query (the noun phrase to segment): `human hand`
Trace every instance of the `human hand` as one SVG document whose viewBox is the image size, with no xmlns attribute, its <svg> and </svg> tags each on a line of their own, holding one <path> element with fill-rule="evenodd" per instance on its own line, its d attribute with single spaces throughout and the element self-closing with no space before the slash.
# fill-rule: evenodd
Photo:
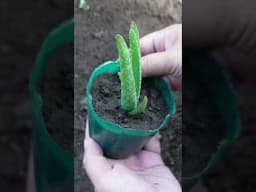
<svg viewBox="0 0 256 192">
<path fill-rule="evenodd" d="M 117 160 L 109 159 L 103 156 L 103 152 L 97 143 L 93 139 L 89 137 L 88 130 L 88 122 L 86 128 L 87 131 L 84 143 L 84 158 L 83 163 L 87 173 L 94 186 L 96 192 L 167 192 L 181 192 L 180 185 L 171 172 L 164 164 L 160 155 L 160 145 L 159 140 L 156 135 L 149 141 L 141 152 L 126 159 L 121 160 Z"/>
<path fill-rule="evenodd" d="M 225 1 L 221 0 L 192 0 L 194 1 L 186 0 L 183 12 L 184 13 L 182 19 L 184 24 L 183 27 L 183 48 L 202 49 L 212 50 L 214 56 L 223 66 L 227 67 L 232 74 L 233 78 L 234 79 L 239 82 L 252 83 L 256 83 L 256 75 L 255 77 L 256 67 L 255 63 L 256 59 L 256 37 L 255 33 L 256 29 L 256 13 L 255 9 L 256 5 L 256 1 L 252 0 L 248 0 L 245 4 L 244 0 L 229 0 Z"/>
<path fill-rule="evenodd" d="M 176 24 L 165 28 L 159 31 L 154 32 L 145 36 L 141 38 L 140 43 L 142 55 L 142 73 L 144 77 L 155 75 L 155 76 L 164 75 L 166 80 L 171 84 L 174 89 L 180 90 L 182 85 L 182 24 Z"/>
</svg>

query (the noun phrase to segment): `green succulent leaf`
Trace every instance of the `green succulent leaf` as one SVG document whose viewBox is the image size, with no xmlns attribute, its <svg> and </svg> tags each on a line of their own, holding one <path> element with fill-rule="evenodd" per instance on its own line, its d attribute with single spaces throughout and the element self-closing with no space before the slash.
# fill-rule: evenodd
<svg viewBox="0 0 256 192">
<path fill-rule="evenodd" d="M 137 105 L 137 97 L 136 93 L 135 82 L 133 74 L 132 67 L 129 50 L 126 43 L 124 39 L 120 34 L 116 35 L 116 42 L 118 50 L 120 63 L 120 71 L 119 76 L 121 83 L 121 106 L 124 110 L 128 111 L 132 111 Z"/>
<path fill-rule="evenodd" d="M 148 102 L 148 100 L 147 96 L 144 96 L 143 100 L 142 101 L 137 107 L 138 108 L 136 108 L 132 111 L 128 113 L 131 115 L 136 115 L 144 112 Z"/>
<path fill-rule="evenodd" d="M 134 21 L 133 23 L 132 21 L 130 28 L 129 34 L 130 44 L 130 51 L 132 67 L 133 74 L 135 82 L 136 94 L 138 100 L 140 96 L 142 76 L 141 73 L 141 60 L 140 62 L 141 54 L 139 40 L 139 34 L 137 26 Z"/>
<path fill-rule="evenodd" d="M 136 115 L 144 112 L 148 102 L 148 98 L 145 96 L 140 104 L 138 106 L 138 101 L 140 96 L 142 79 L 141 64 L 141 54 L 139 40 L 139 34 L 138 29 L 135 23 L 136 22 L 132 22 L 130 28 L 129 34 L 130 46 L 130 51 L 124 39 L 120 34 L 116 35 L 116 42 L 118 50 L 119 55 L 120 67 L 120 71 L 118 75 L 121 82 L 121 107 L 131 115 Z"/>
</svg>

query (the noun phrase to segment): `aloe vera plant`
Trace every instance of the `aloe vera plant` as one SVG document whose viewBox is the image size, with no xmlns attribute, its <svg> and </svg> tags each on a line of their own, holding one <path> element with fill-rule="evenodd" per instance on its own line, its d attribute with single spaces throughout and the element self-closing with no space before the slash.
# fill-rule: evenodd
<svg viewBox="0 0 256 192">
<path fill-rule="evenodd" d="M 128 113 L 132 115 L 136 115 L 144 112 L 148 102 L 147 96 L 144 97 L 141 103 L 139 103 L 140 94 L 141 90 L 142 75 L 141 68 L 141 54 L 139 42 L 139 34 L 138 29 L 134 21 L 133 23 L 132 21 L 129 32 L 130 51 L 123 37 L 119 34 L 116 35 L 116 42 L 119 55 L 120 65 L 120 71 L 119 76 L 121 83 L 121 106 L 123 110 L 130 112 Z"/>
</svg>

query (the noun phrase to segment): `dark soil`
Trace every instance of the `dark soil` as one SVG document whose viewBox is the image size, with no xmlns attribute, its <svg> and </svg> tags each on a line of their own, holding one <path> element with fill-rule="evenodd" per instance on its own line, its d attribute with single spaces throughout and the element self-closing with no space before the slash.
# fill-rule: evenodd
<svg viewBox="0 0 256 192">
<path fill-rule="evenodd" d="M 143 114 L 135 115 L 130 115 L 122 109 L 120 104 L 121 102 L 121 88 L 120 81 L 117 75 L 103 75 L 96 79 L 92 92 L 93 99 L 93 103 L 95 110 L 102 118 L 106 120 L 122 126 L 125 128 L 144 129 L 155 129 L 160 126 L 163 119 L 167 113 L 168 108 L 161 94 L 152 84 L 148 79 L 143 79 L 141 91 L 141 95 L 140 102 L 144 96 L 148 96 L 148 104 L 146 109 Z"/>
<path fill-rule="evenodd" d="M 46 125 L 49 133 L 60 146 L 72 153 L 73 153 L 73 146 L 74 138 L 73 140 L 74 126 L 74 93 L 73 95 L 74 85 L 73 81 L 74 77 L 74 63 L 73 65 L 74 59 L 73 43 L 68 46 L 63 46 L 57 49 L 49 58 L 47 64 L 47 68 L 44 77 L 41 81 L 41 93 L 43 104 L 43 114 Z"/>
<path fill-rule="evenodd" d="M 28 159 L 31 146 L 31 135 L 32 129 L 31 116 L 30 99 L 28 89 L 28 78 L 35 61 L 36 56 L 43 41 L 47 34 L 56 26 L 67 19 L 73 17 L 73 1 L 67 0 L 51 0 L 35 1 L 31 0 L 25 1 L 6 1 L 2 0 L 0 4 L 0 20 L 1 24 L 0 43 L 0 56 L 1 60 L 0 71 L 0 118 L 0 191 L 22 192 L 25 191 Z"/>
<path fill-rule="evenodd" d="M 87 114 L 87 110 L 85 94 L 85 87 L 94 68 L 108 60 L 115 60 L 118 56 L 115 43 L 115 36 L 118 32 L 123 35 L 128 34 L 130 22 L 133 20 L 137 23 L 141 36 L 170 25 L 170 24 L 180 22 L 181 18 L 181 7 L 177 0 L 111 0 L 107 1 L 96 0 L 88 2 L 91 10 L 85 12 L 75 8 L 75 22 L 76 26 L 75 33 L 75 106 L 75 192 L 94 192 L 93 188 L 88 179 L 82 165 L 83 153 L 84 125 Z M 180 178 L 181 172 L 181 111 L 174 117 L 162 133 L 163 134 L 161 142 L 164 160 L 177 177 Z M 181 98 L 180 92 L 176 97 Z M 179 103 L 179 108 L 181 107 L 181 103 Z"/>
<path fill-rule="evenodd" d="M 205 168 L 212 154 L 216 151 L 219 144 L 223 136 L 225 128 L 223 122 L 220 117 L 214 103 L 203 84 L 198 81 L 194 80 L 189 74 L 183 75 L 183 100 L 182 133 L 182 143 L 183 147 L 182 152 L 182 157 L 183 161 L 182 168 L 182 175 L 186 177 L 192 176 L 200 171 Z"/>
<path fill-rule="evenodd" d="M 182 128 L 181 130 L 182 122 L 182 92 L 176 91 L 178 92 L 174 92 L 175 98 L 176 108 L 176 112 L 171 118 L 167 126 L 160 130 L 161 137 L 160 142 L 162 147 L 161 150 L 161 154 L 163 159 L 165 163 L 172 171 L 179 181 L 181 180 L 182 170 Z"/>
</svg>

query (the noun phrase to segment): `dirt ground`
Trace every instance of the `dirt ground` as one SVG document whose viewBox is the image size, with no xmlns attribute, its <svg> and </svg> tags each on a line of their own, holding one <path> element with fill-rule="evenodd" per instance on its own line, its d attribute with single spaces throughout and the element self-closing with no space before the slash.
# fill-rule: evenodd
<svg viewBox="0 0 256 192">
<path fill-rule="evenodd" d="M 181 3 L 177 1 L 162 0 L 158 1 L 146 0 L 139 1 L 131 0 L 118 0 L 104 1 L 97 0 L 93 1 L 88 1 L 91 10 L 85 12 L 75 9 L 75 91 L 75 177 L 75 192 L 85 191 L 89 192 L 94 191 L 91 186 L 82 167 L 84 130 L 84 125 L 86 117 L 86 110 L 85 87 L 92 72 L 95 67 L 104 62 L 110 60 L 115 60 L 117 57 L 117 52 L 115 44 L 115 35 L 119 33 L 127 37 L 130 22 L 133 20 L 137 23 L 141 36 L 162 28 L 171 24 L 179 22 L 181 18 Z M 181 93 L 176 95 L 179 102 L 178 107 L 178 113 L 174 116 L 172 121 L 164 131 L 165 133 L 162 139 L 163 153 L 168 164 L 178 178 L 181 174 L 181 125 Z"/>
<path fill-rule="evenodd" d="M 28 80 L 29 74 L 35 61 L 35 58 L 44 39 L 48 32 L 60 23 L 68 18 L 72 17 L 73 11 L 69 8 L 73 6 L 73 2 L 68 0 L 61 1 L 55 0 L 35 1 L 29 0 L 25 2 L 23 1 L 1 1 L 0 6 L 0 20 L 1 24 L 0 43 L 0 57 L 1 61 L 0 70 L 0 121 L 0 191 L 9 191 L 16 192 L 25 191 L 25 185 L 28 159 L 31 140 L 31 120 L 30 99 L 28 93 Z M 44 16 L 47 12 L 47 17 Z"/>
</svg>

